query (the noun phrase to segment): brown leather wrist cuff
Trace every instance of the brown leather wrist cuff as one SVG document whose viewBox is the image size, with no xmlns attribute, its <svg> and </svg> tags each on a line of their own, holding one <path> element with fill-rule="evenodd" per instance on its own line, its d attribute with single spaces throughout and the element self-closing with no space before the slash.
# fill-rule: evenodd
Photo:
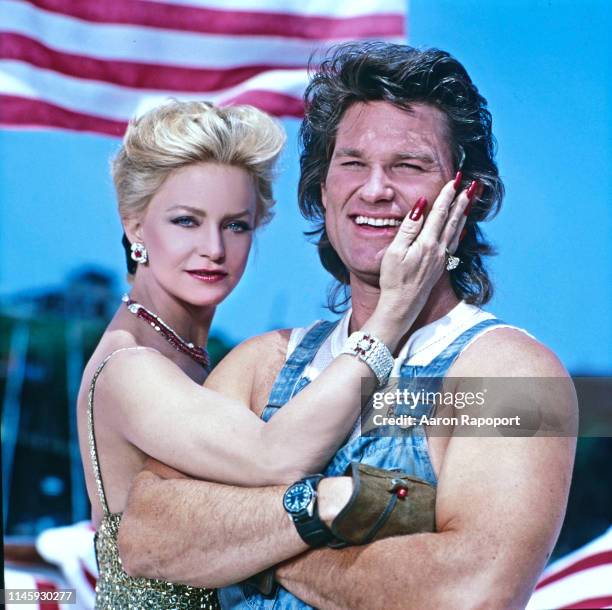
<svg viewBox="0 0 612 610">
<path fill-rule="evenodd" d="M 401 472 L 387 470 L 353 462 L 344 474 L 353 477 L 353 493 L 348 503 L 332 523 L 331 530 L 339 542 L 332 542 L 329 546 L 338 547 L 365 544 L 385 537 L 423 532 L 433 532 L 435 528 L 435 488 L 424 480 Z"/>
</svg>

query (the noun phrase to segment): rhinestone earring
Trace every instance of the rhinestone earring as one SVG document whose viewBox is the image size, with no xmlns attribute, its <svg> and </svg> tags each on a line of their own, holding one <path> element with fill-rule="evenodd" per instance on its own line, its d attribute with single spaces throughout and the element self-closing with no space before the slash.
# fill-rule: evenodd
<svg viewBox="0 0 612 610">
<path fill-rule="evenodd" d="M 148 257 L 146 248 L 143 244 L 139 242 L 134 242 L 136 243 L 131 244 L 131 259 L 138 263 L 143 264 L 147 263 Z"/>
</svg>

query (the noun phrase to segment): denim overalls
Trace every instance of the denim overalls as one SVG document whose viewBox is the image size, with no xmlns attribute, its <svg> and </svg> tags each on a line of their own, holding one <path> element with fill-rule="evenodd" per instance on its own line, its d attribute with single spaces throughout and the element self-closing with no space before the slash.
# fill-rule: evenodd
<svg viewBox="0 0 612 610">
<path fill-rule="evenodd" d="M 437 481 L 430 459 L 424 427 L 419 425 L 407 429 L 401 436 L 352 436 L 337 452 L 323 473 L 328 476 L 341 476 L 351 462 L 356 461 L 387 469 L 399 469 L 436 485 Z M 272 389 L 268 404 L 261 415 L 267 422 L 283 405 L 311 381 L 303 375 L 304 371 L 339 322 L 322 321 L 318 323 L 307 333 L 288 359 L 278 376 Z M 313 608 L 279 586 L 275 598 L 266 599 L 249 585 L 238 584 L 218 590 L 223 610 L 235 609 L 244 610 L 307 610 Z M 493 318 L 481 321 L 465 331 L 428 364 L 423 366 L 411 366 L 404 363 L 400 370 L 399 388 L 409 387 L 410 380 L 416 377 L 444 377 L 454 361 L 468 343 L 484 330 L 503 324 L 500 320 Z M 423 415 L 431 416 L 431 406 L 421 403 L 409 413 L 418 419 Z M 403 414 L 397 408 L 396 415 Z"/>
</svg>

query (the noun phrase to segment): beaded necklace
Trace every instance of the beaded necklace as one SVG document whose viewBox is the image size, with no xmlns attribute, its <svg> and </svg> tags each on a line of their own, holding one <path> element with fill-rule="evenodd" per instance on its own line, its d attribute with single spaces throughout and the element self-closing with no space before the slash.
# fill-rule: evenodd
<svg viewBox="0 0 612 610">
<path fill-rule="evenodd" d="M 206 370 L 210 370 L 210 360 L 208 352 L 204 347 L 196 346 L 191 342 L 187 342 L 158 316 L 140 304 L 134 301 L 126 294 L 122 296 L 122 300 L 126 305 L 128 310 L 137 317 L 142 319 L 147 323 L 178 351 L 184 353 L 200 364 Z"/>
</svg>

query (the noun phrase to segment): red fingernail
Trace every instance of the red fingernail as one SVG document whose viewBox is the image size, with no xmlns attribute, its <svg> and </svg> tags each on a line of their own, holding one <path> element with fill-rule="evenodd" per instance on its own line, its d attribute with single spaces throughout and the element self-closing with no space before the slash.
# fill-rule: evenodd
<svg viewBox="0 0 612 610">
<path fill-rule="evenodd" d="M 464 228 L 461 232 L 460 235 L 459 241 L 461 242 L 463 240 L 467 233 L 467 229 Z"/>
<path fill-rule="evenodd" d="M 411 211 L 409 217 L 413 221 L 417 221 L 420 219 L 427 204 L 427 199 L 422 196 L 417 201 L 415 205 Z"/>
<path fill-rule="evenodd" d="M 462 179 L 462 172 L 458 171 L 456 174 L 453 184 L 453 189 L 458 190 L 460 186 Z"/>
<path fill-rule="evenodd" d="M 478 188 L 478 182 L 479 181 L 473 180 L 469 186 L 466 194 L 469 201 L 471 202 L 472 200 L 475 196 Z"/>
</svg>

